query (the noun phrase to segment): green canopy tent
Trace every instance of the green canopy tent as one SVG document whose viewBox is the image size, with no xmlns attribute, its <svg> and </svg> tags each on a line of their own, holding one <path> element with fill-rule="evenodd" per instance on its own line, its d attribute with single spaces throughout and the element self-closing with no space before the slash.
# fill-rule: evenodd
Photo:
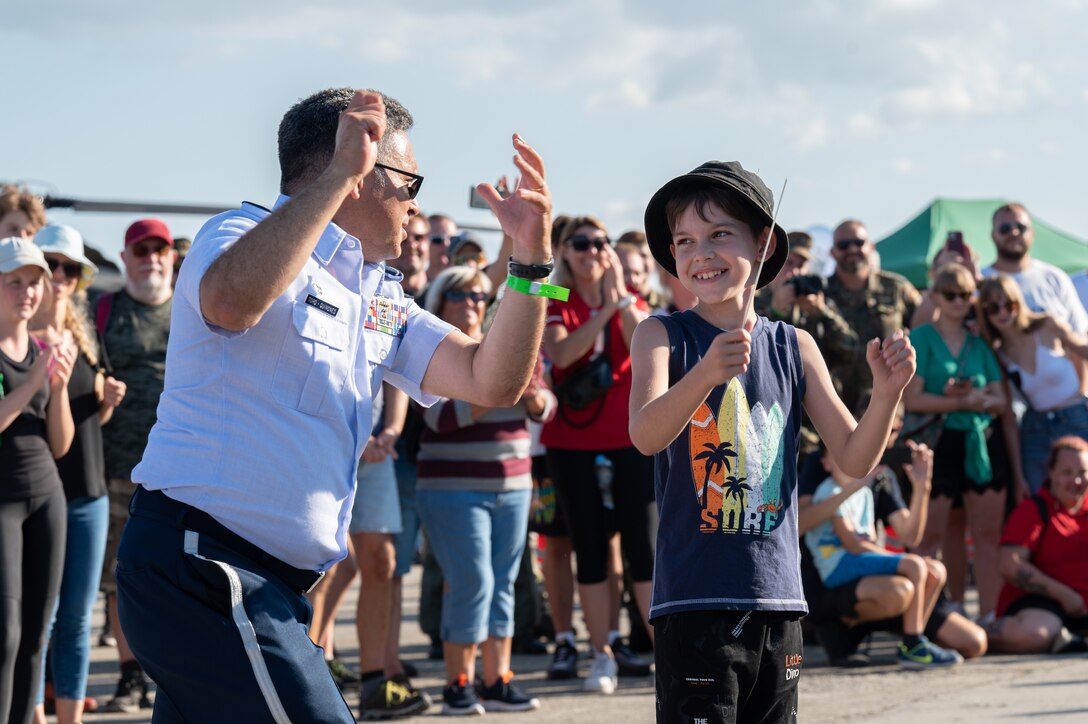
<svg viewBox="0 0 1088 724">
<path fill-rule="evenodd" d="M 929 206 L 899 229 L 877 242 L 882 268 L 903 275 L 919 288 L 928 287 L 927 271 L 930 263 L 944 245 L 949 231 L 962 231 L 966 242 L 979 254 L 981 267 L 993 263 L 996 253 L 991 237 L 991 220 L 994 211 L 1006 202 L 1000 199 L 972 200 L 936 199 Z M 1055 229 L 1034 218 L 1035 238 L 1031 253 L 1032 257 L 1050 263 L 1072 274 L 1088 269 L 1088 242 Z"/>
</svg>

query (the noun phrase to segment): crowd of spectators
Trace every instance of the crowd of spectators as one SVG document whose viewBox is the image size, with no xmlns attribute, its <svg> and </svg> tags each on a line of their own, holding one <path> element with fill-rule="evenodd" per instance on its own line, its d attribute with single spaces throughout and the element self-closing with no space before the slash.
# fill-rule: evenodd
<svg viewBox="0 0 1088 724">
<path fill-rule="evenodd" d="M 873 630 L 900 633 L 907 651 L 924 632 L 954 664 L 990 651 L 1084 651 L 1088 624 L 1088 316 L 1070 276 L 1032 257 L 1033 221 L 1023 205 L 1012 203 L 995 210 L 991 235 L 998 260 L 983 270 L 970 244 L 948 244 L 932 258 L 929 288 L 921 292 L 901 276 L 882 270 L 865 224 L 850 218 L 834 228 L 831 276 L 815 274 L 813 238 L 793 231 L 786 265 L 755 300 L 757 313 L 804 328 L 817 340 L 838 391 L 851 410 L 863 410 L 871 382 L 864 342 L 909 327 L 918 365 L 884 462 L 863 479 L 853 479 L 835 465 L 807 425 L 802 442 L 798 510 L 809 629 L 837 666 L 865 666 L 861 643 Z M 547 601 L 554 647 L 546 675 L 557 680 L 578 677 L 580 656 L 572 610 L 577 590 L 593 660 L 583 672 L 585 690 L 612 694 L 621 675 L 646 676 L 653 629 L 644 625 L 649 608 L 656 528 L 652 459 L 635 450 L 628 433 L 631 336 L 642 318 L 687 309 L 692 300 L 664 274 L 657 283 L 643 232 L 630 230 L 614 241 L 598 218 L 582 215 L 554 219 L 555 283 L 571 290 L 568 302 L 550 301 L 537 374 L 515 407 L 494 410 L 447 398 L 424 411 L 388 385 L 361 461 L 351 527 L 353 560 L 343 561 L 310 595 L 314 606 L 313 641 L 325 647 L 330 671 L 342 686 L 361 686 L 363 716 L 395 716 L 389 701 L 413 701 L 412 713 L 427 708 L 430 699 L 410 682 L 417 669 L 399 656 L 401 579 L 421 555 L 426 565 L 420 621 L 446 668 L 445 714 L 536 709 L 542 703 L 511 684 L 511 651 L 541 653 L 539 603 Z M 88 303 L 87 289 L 97 273 L 75 228 L 47 224 L 40 199 L 7 185 L 0 190 L 0 578 L 5 634 L 0 660 L 0 720 L 43 721 L 45 699 L 64 724 L 99 706 L 86 696 L 91 611 L 99 589 L 106 592 L 109 630 L 121 660 L 117 690 L 104 707 L 129 713 L 149 706 L 150 682 L 129 650 L 118 620 L 111 573 L 132 483 L 163 387 L 172 287 L 186 244 L 154 218 L 134 222 L 124 237 L 125 287 Z M 446 215 L 413 216 L 401 256 L 393 262 L 405 291 L 419 304 L 474 339 L 482 339 L 502 291 L 509 238 L 491 261 L 483 244 Z M 357 571 L 363 581 L 357 614 L 361 673 L 344 666 L 332 649 L 332 621 Z M 533 559 L 542 555 L 543 597 L 537 591 Z M 621 631 L 620 612 L 629 601 L 630 639 Z M 971 579 L 978 604 L 969 613 L 965 594 Z"/>
</svg>

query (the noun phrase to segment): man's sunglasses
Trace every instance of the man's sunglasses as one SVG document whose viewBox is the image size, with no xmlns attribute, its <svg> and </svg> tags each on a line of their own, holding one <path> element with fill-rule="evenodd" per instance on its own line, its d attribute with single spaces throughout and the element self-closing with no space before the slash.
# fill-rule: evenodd
<svg viewBox="0 0 1088 724">
<path fill-rule="evenodd" d="M 593 238 L 583 235 L 578 235 L 572 237 L 568 240 L 572 248 L 578 252 L 587 252 L 591 245 L 597 252 L 601 252 L 606 246 L 610 245 L 610 241 L 607 237 L 599 238 Z"/>
<path fill-rule="evenodd" d="M 468 291 L 455 289 L 446 291 L 443 296 L 446 301 L 453 302 L 461 302 L 469 300 L 474 303 L 480 303 L 487 300 L 487 294 L 482 291 Z"/>
<path fill-rule="evenodd" d="M 1002 235 L 1009 235 L 1014 229 L 1018 230 L 1023 235 L 1030 227 L 1027 225 L 1019 222 L 1015 223 L 1004 222 L 997 227 L 998 232 Z"/>
<path fill-rule="evenodd" d="M 859 249 L 865 245 L 866 241 L 867 240 L 854 238 L 855 239 L 842 239 L 835 242 L 835 248 L 843 252 L 853 246 Z"/>
<path fill-rule="evenodd" d="M 996 303 L 992 302 L 984 304 L 982 308 L 985 313 L 989 315 L 995 315 L 1002 311 L 1013 313 L 1019 308 L 1019 303 L 1010 300 L 1003 303 Z"/>
<path fill-rule="evenodd" d="M 951 302 L 960 299 L 966 302 L 971 300 L 974 292 L 966 291 L 962 291 L 942 290 L 940 293 L 946 301 Z"/>
<path fill-rule="evenodd" d="M 406 191 L 408 199 L 415 199 L 417 196 L 424 180 L 423 176 L 406 171 L 380 163 L 374 163 L 375 167 L 380 168 L 406 176 L 410 179 L 409 183 L 403 187 Z"/>
<path fill-rule="evenodd" d="M 136 244 L 128 248 L 130 252 L 135 258 L 143 258 L 149 255 L 154 255 L 164 257 L 169 253 L 172 247 L 168 245 L 164 245 L 153 247 L 142 244 Z"/>
<path fill-rule="evenodd" d="M 76 262 L 64 262 L 51 258 L 47 258 L 46 262 L 51 272 L 56 272 L 57 268 L 62 269 L 66 277 L 73 279 L 81 279 L 83 274 L 83 269 L 82 265 Z"/>
</svg>

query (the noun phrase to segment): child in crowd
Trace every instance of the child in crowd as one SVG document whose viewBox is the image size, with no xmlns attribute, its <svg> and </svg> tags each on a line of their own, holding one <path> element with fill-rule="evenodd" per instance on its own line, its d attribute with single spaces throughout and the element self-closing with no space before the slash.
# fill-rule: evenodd
<svg viewBox="0 0 1088 724">
<path fill-rule="evenodd" d="M 903 616 L 903 639 L 899 646 L 898 656 L 901 666 L 908 669 L 921 669 L 950 666 L 962 662 L 963 658 L 957 652 L 944 649 L 928 641 L 923 632 L 942 590 L 946 577 L 944 567 L 935 560 L 908 553 L 892 553 L 878 544 L 875 521 L 878 514 L 872 488 L 866 483 L 841 502 L 832 517 L 805 534 L 805 540 L 824 585 L 833 588 L 871 576 L 902 576 L 911 582 L 910 598 Z M 917 495 L 912 495 L 912 505 L 903 521 L 912 523 L 909 543 L 916 544 L 920 537 L 919 522 L 923 528 L 933 456 L 923 445 L 923 464 L 929 468 L 929 474 L 911 476 Z M 855 486 L 857 479 L 845 473 L 835 460 L 822 449 L 822 460 L 830 476 L 815 489 L 813 505 L 836 496 L 845 489 Z M 888 482 L 895 485 L 895 494 L 900 498 L 893 475 Z M 910 464 L 907 469 L 910 476 L 915 466 Z"/>
<path fill-rule="evenodd" d="M 630 404 L 630 438 L 642 453 L 656 455 L 656 494 L 660 517 L 650 619 L 654 622 L 658 721 L 796 721 L 798 679 L 803 656 L 799 619 L 807 609 L 801 588 L 796 509 L 797 446 L 803 406 L 832 456 L 850 476 L 863 477 L 874 467 L 882 453 L 902 391 L 914 372 L 914 352 L 902 332 L 867 342 L 867 359 L 874 378 L 873 401 L 857 423 L 836 395 L 822 356 L 811 336 L 784 323 L 757 317 L 750 311 L 750 296 L 777 276 L 789 252 L 786 232 L 772 221 L 772 194 L 759 177 L 733 162 L 712 161 L 667 183 L 650 199 L 645 218 L 648 241 L 656 260 L 699 300 L 693 309 L 642 321 L 635 333 L 631 349 L 633 380 Z"/>
</svg>

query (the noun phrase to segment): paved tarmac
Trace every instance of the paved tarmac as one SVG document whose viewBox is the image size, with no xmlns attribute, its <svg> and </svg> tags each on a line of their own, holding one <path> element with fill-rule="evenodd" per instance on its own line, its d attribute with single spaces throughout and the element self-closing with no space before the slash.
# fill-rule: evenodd
<svg viewBox="0 0 1088 724">
<path fill-rule="evenodd" d="M 1053 657 L 991 656 L 940 672 L 905 672 L 895 665 L 893 639 L 881 638 L 869 643 L 874 666 L 852 671 L 829 668 L 819 646 L 807 646 L 800 684 L 799 721 L 804 722 L 1001 722 L 1034 721 L 1057 724 L 1088 722 L 1088 655 Z M 574 724 L 582 722 L 635 724 L 654 721 L 653 678 L 621 679 L 619 689 L 612 697 L 581 692 L 581 679 L 568 682 L 549 682 L 543 674 L 550 656 L 514 656 L 513 666 L 519 686 L 542 700 L 542 709 L 532 713 L 486 714 L 486 721 L 497 723 Z M 416 623 L 420 570 L 416 565 L 404 582 L 405 615 L 402 631 L 403 657 L 417 665 L 422 675 L 415 682 L 438 701 L 445 670 L 441 662 L 426 660 L 426 640 Z M 96 646 L 93 650 L 89 694 L 104 702 L 112 693 L 118 674 L 115 650 Z M 354 619 L 354 586 L 338 618 L 336 633 L 339 656 L 352 667 L 357 665 Z M 150 710 L 135 714 L 87 714 L 86 723 L 150 722 Z M 355 708 L 359 702 L 357 692 L 345 692 L 346 700 Z M 102 607 L 99 603 L 95 619 L 95 638 L 102 622 Z M 427 716 L 437 715 L 440 706 L 433 706 Z M 588 661 L 583 661 L 582 674 L 588 670 Z M 583 652 L 589 646 L 580 640 Z M 577 618 L 582 635 L 586 631 Z"/>
</svg>

